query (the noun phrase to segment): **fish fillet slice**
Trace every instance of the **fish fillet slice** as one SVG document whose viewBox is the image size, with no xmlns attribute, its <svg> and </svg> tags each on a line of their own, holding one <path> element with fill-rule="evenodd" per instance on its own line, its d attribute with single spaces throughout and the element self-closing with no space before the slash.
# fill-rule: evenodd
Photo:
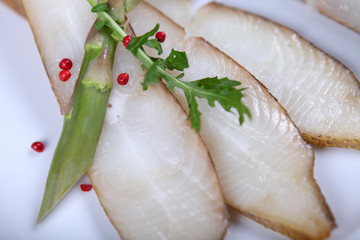
<svg viewBox="0 0 360 240">
<path fill-rule="evenodd" d="M 241 212 L 264 225 L 291 237 L 299 239 L 322 239 L 328 236 L 334 224 L 333 218 L 313 177 L 313 150 L 303 141 L 299 132 L 284 110 L 259 82 L 252 77 L 248 72 L 231 59 L 202 39 L 192 37 L 183 39 L 165 39 L 168 42 L 176 44 L 188 54 L 190 68 L 186 70 L 184 80 L 189 81 L 211 76 L 228 77 L 242 82 L 242 87 L 247 87 L 245 101 L 253 116 L 252 120 L 246 119 L 244 125 L 239 126 L 236 115 L 225 111 L 220 107 L 210 108 L 204 100 L 200 100 L 199 106 L 202 113 L 202 126 L 201 135 L 209 150 L 215 165 L 227 203 Z M 141 34 L 159 22 L 161 27 L 169 37 L 176 28 L 182 30 L 147 4 L 142 3 L 130 13 L 131 24 L 136 34 Z M 185 97 L 177 91 L 176 95 L 181 104 L 186 108 Z"/>
<path fill-rule="evenodd" d="M 7 5 L 15 11 L 20 14 L 24 16 L 25 16 L 25 11 L 22 5 L 21 0 L 1 0 L 1 2 L 5 3 Z"/>
<path fill-rule="evenodd" d="M 360 33 L 360 1 L 356 0 L 325 0 L 327 1 L 321 0 L 305 0 L 308 4 L 317 8 L 320 12 L 337 21 Z"/>
<path fill-rule="evenodd" d="M 32 1 L 24 0 L 22 1 L 28 21 L 34 34 L 35 40 L 47 74 L 51 85 L 60 107 L 60 111 L 64 113 L 70 101 L 77 77 L 79 73 L 84 52 L 83 46 L 89 30 L 97 17 L 91 11 L 91 6 L 86 1 L 78 1 L 76 8 L 72 7 L 74 1 L 70 0 L 56 1 L 42 1 L 36 0 Z M 71 70 L 72 76 L 67 82 L 63 82 L 59 81 L 59 74 L 60 70 L 58 66 L 59 62 L 65 57 L 71 59 L 74 64 Z M 51 37 L 51 42 L 48 41 Z M 47 18 L 43 16 L 49 16 Z"/>
<path fill-rule="evenodd" d="M 152 86 L 144 92 L 140 84 L 144 76 L 140 64 L 120 43 L 116 54 L 114 66 L 114 77 L 123 72 L 130 74 L 130 82 L 125 86 L 120 86 L 114 80 L 114 87 L 111 94 L 103 131 L 98 146 L 93 165 L 88 171 L 88 175 L 95 189 L 99 199 L 111 222 L 122 237 L 127 239 L 222 239 L 229 224 L 226 208 L 217 176 L 207 150 L 201 139 L 191 128 L 184 110 L 163 85 Z M 54 0 L 24 0 L 24 6 L 48 74 L 58 72 L 58 62 L 53 60 L 60 56 L 69 57 L 73 60 L 75 70 L 72 75 L 75 79 L 83 57 L 83 42 L 85 38 L 82 34 L 88 31 L 96 16 L 91 14 L 80 21 L 76 13 L 87 14 L 90 10 L 86 1 L 73 1 L 60 4 Z M 65 84 L 54 89 L 58 99 L 69 99 L 68 92 L 72 92 L 73 84 Z M 58 25 L 59 13 L 68 13 L 61 16 L 61 26 L 67 26 L 66 31 Z M 70 38 L 62 35 L 73 33 Z M 59 80 L 51 79 L 57 84 Z"/>
<path fill-rule="evenodd" d="M 191 6 L 191 1 L 189 0 L 151 0 L 147 2 L 154 6 L 161 11 L 165 13 L 171 19 L 175 21 L 179 25 L 183 27 L 189 25 L 191 21 L 190 12 L 189 10 Z"/>
<path fill-rule="evenodd" d="M 130 53 L 122 47 L 117 53 L 114 65 L 115 76 L 120 73 L 125 72 L 129 73 L 132 81 L 124 87 L 116 85 L 112 91 L 110 101 L 111 107 L 107 111 L 106 119 L 95 157 L 94 163 L 88 171 L 88 175 L 109 218 L 124 239 L 221 239 L 228 225 L 226 211 L 216 174 L 209 158 L 208 153 L 201 140 L 188 123 L 186 114 L 173 97 L 162 85 L 151 86 L 147 91 L 143 91 L 140 84 L 144 76 L 139 63 Z"/>
<path fill-rule="evenodd" d="M 337 61 L 314 46 L 293 31 L 277 24 L 264 19 L 256 15 L 214 3 L 201 8 L 195 15 L 188 30 L 188 34 L 202 36 L 233 58 L 247 69 L 261 81 L 285 108 L 308 142 L 315 145 L 360 149 L 360 97 L 360 84 L 351 71 Z"/>
<path fill-rule="evenodd" d="M 306 41 L 293 31 L 284 27 L 252 14 L 213 3 L 200 8 L 189 25 L 185 26 L 188 34 L 203 36 L 246 68 L 268 87 L 270 91 L 286 109 L 303 134 L 306 141 L 317 146 L 327 146 L 360 149 L 360 127 L 357 123 L 360 119 L 360 87 L 359 82 L 350 70 L 328 55 Z M 176 15 L 172 14 L 173 8 L 160 4 L 161 0 L 147 0 L 167 13 L 177 22 Z M 173 0 L 179 4 L 187 5 L 187 0 Z M 182 14 L 190 18 L 190 11 Z M 230 25 L 232 30 L 228 30 Z"/>
</svg>

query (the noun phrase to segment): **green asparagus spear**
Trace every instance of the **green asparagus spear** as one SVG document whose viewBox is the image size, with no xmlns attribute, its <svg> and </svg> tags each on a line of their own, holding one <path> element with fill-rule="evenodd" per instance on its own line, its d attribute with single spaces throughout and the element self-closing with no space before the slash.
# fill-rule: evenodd
<svg viewBox="0 0 360 240">
<path fill-rule="evenodd" d="M 105 28 L 100 32 L 93 27 L 89 34 L 85 44 L 85 54 L 77 83 L 74 92 L 72 106 L 67 111 L 64 117 L 63 129 L 57 146 L 54 155 L 48 176 L 41 207 L 38 218 L 38 223 L 42 220 L 63 196 L 78 180 L 86 171 L 92 163 L 102 129 L 109 97 L 112 86 L 112 67 L 116 44 L 108 35 Z"/>
</svg>

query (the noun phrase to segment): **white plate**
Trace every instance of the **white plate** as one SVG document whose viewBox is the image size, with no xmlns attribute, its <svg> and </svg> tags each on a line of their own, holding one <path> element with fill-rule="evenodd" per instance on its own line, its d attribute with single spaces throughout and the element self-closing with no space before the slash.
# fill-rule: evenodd
<svg viewBox="0 0 360 240">
<path fill-rule="evenodd" d="M 36 225 L 36 220 L 50 163 L 62 126 L 62 118 L 35 45 L 29 26 L 24 19 L 0 4 L 0 81 L 1 85 L 0 104 L 1 115 L 0 120 L 0 192 L 0 239 L 95 239 L 120 239 L 106 217 L 93 191 L 85 193 L 79 189 L 79 183 L 89 183 L 85 176 L 67 195 L 42 224 Z M 350 68 L 359 79 L 360 77 L 360 34 L 356 33 L 320 14 L 300 1 L 294 0 L 234 0 L 224 2 L 264 16 L 292 28 L 319 47 L 337 58 Z M 315 176 L 335 216 L 338 226 L 333 232 L 331 239 L 339 239 L 356 240 L 360 239 L 360 151 L 332 148 L 316 149 Z M 225 240 L 240 239 L 254 240 L 259 239 L 288 239 L 243 217 L 234 214 L 232 223 Z M 44 141 L 47 147 L 43 153 L 37 153 L 31 150 L 30 144 L 38 140 Z"/>
</svg>

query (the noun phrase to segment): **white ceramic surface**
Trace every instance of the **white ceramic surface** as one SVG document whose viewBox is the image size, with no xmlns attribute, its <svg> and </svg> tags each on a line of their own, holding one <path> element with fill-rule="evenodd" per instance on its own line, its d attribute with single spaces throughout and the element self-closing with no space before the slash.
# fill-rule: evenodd
<svg viewBox="0 0 360 240">
<path fill-rule="evenodd" d="M 17 15 L 0 3 L 0 81 L 1 85 L 0 104 L 0 231 L 0 239 L 32 239 L 36 240 L 55 239 L 87 239 L 91 240 L 106 239 L 120 239 L 102 210 L 94 191 L 83 193 L 79 187 L 80 183 L 86 183 L 90 181 L 85 177 L 71 190 L 56 208 L 42 223 L 35 225 L 48 170 L 62 126 L 62 118 L 50 86 L 29 27 L 25 19 Z M 360 78 L 360 35 L 322 15 L 299 0 L 224 0 L 223 2 L 261 15 L 292 28 L 323 50 L 336 57 L 351 69 L 358 78 Z M 360 151 L 332 148 L 316 149 L 315 176 L 335 216 L 338 227 L 332 234 L 331 240 L 360 240 Z M 272 239 L 288 239 L 251 221 L 246 218 L 233 213 L 233 220 L 225 240 L 245 239 L 249 240 Z M 30 147 L 31 143 L 38 140 L 45 142 L 46 148 L 43 153 L 35 153 Z M 196 5 L 206 1 L 197 1 Z"/>
</svg>

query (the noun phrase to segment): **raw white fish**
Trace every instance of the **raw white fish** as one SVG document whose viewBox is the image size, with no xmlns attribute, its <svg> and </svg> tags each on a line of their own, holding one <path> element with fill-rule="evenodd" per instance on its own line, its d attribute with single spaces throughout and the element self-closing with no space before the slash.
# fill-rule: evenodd
<svg viewBox="0 0 360 240">
<path fill-rule="evenodd" d="M 329 235 L 334 223 L 332 215 L 313 177 L 313 150 L 303 140 L 298 130 L 288 116 L 286 112 L 258 81 L 251 76 L 247 71 L 230 58 L 200 38 L 189 37 L 181 39 L 182 34 L 177 34 L 177 39 L 166 38 L 167 45 L 176 46 L 186 51 L 189 59 L 190 68 L 185 70 L 184 80 L 191 81 L 206 77 L 216 76 L 239 80 L 246 89 L 245 94 L 245 102 L 252 114 L 252 119 L 246 119 L 244 124 L 240 126 L 237 119 L 237 115 L 225 111 L 219 106 L 212 108 L 208 106 L 206 100 L 200 100 L 199 107 L 202 114 L 202 126 L 201 135 L 207 145 L 216 168 L 227 203 L 241 212 L 264 225 L 291 237 L 307 239 L 324 239 Z M 174 29 L 178 31 L 183 31 L 171 21 L 160 14 L 146 3 L 142 3 L 129 14 L 134 33 L 141 34 L 152 28 L 156 23 L 160 23 L 161 30 L 166 32 L 168 36 L 173 36 Z M 182 93 L 177 91 L 176 95 L 181 104 L 186 108 L 187 104 Z"/>
<path fill-rule="evenodd" d="M 318 9 L 320 12 L 337 21 L 360 33 L 360 1 L 358 0 L 305 0 L 308 4 Z"/>
<path fill-rule="evenodd" d="M 229 224 L 227 212 L 217 176 L 207 150 L 199 135 L 191 128 L 184 110 L 163 85 L 152 86 L 145 92 L 140 84 L 144 76 L 139 62 L 119 43 L 114 64 L 114 80 L 119 73 L 126 72 L 131 76 L 127 86 L 119 86 L 115 80 L 110 99 L 103 130 L 96 153 L 93 166 L 89 169 L 88 174 L 100 201 L 112 224 L 124 239 L 222 239 Z M 91 13 L 87 1 L 67 1 L 60 4 L 54 0 L 23 0 L 24 6 L 47 71 L 50 77 L 58 72 L 58 61 L 63 57 L 72 58 L 74 65 L 73 79 L 76 79 L 84 53 L 83 48 L 84 40 L 97 15 Z M 58 85 L 54 91 L 58 99 L 65 99 L 69 102 L 74 84 L 65 84 L 53 77 L 50 83 Z"/>
<path fill-rule="evenodd" d="M 186 28 L 187 34 L 205 37 L 209 41 L 227 54 L 248 70 L 259 80 L 263 83 L 285 108 L 302 133 L 305 140 L 314 145 L 352 148 L 360 149 L 360 97 L 360 84 L 352 72 L 338 61 L 308 42 L 292 30 L 256 15 L 215 3 L 210 3 L 200 8 L 193 17 L 192 21 Z M 177 0 L 178 4 L 186 5 L 187 1 Z M 189 11 L 183 15 L 190 15 Z"/>
</svg>

